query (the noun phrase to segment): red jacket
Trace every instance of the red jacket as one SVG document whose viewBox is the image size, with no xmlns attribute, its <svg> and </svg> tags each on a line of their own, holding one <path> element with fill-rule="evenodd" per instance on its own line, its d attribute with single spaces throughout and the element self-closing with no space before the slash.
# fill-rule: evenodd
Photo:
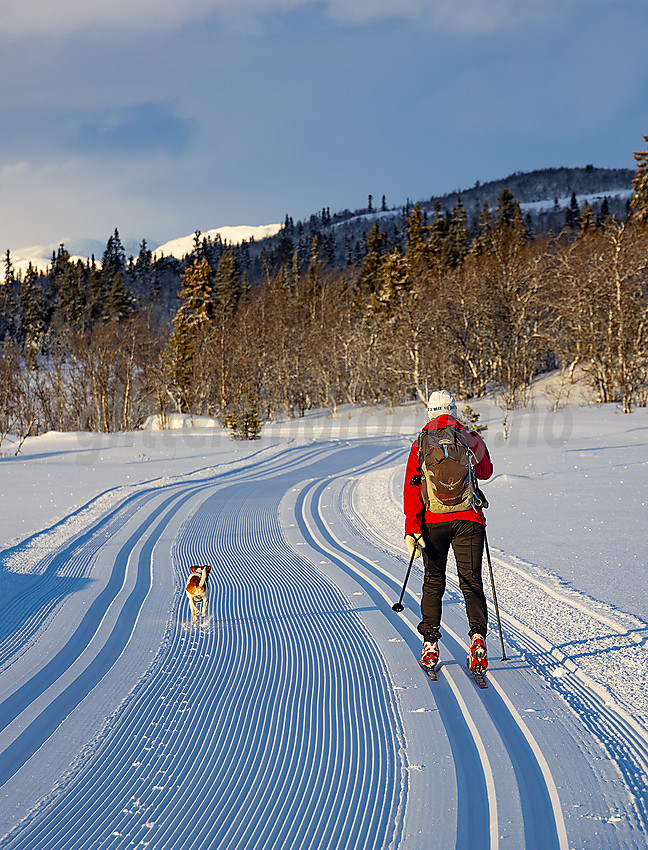
<svg viewBox="0 0 648 850">
<path fill-rule="evenodd" d="M 404 491 L 405 534 L 421 534 L 424 523 L 445 522 L 455 520 L 470 520 L 486 525 L 483 511 L 472 509 L 454 512 L 438 513 L 426 512 L 421 498 L 421 484 L 411 484 L 413 476 L 421 476 L 418 455 L 418 437 L 412 445 L 406 468 Z M 493 469 L 491 460 L 485 444 L 477 432 L 468 430 L 454 418 L 446 414 L 443 414 L 425 425 L 423 430 L 434 428 L 454 427 L 468 438 L 469 443 L 475 455 L 477 463 L 474 468 L 477 479 L 486 480 L 491 476 Z"/>
</svg>

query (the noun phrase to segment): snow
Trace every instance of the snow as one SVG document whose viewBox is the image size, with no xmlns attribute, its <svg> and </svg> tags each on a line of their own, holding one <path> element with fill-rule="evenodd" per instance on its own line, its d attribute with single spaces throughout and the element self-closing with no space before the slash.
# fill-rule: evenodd
<svg viewBox="0 0 648 850">
<path fill-rule="evenodd" d="M 207 237 L 213 239 L 218 235 L 225 244 L 237 245 L 244 241 L 255 240 L 261 240 L 276 235 L 284 225 L 276 223 L 264 225 L 242 225 L 218 227 L 201 233 L 201 237 Z M 172 256 L 181 259 L 192 251 L 195 238 L 194 233 L 167 242 L 157 247 L 153 254 L 155 259 L 164 256 Z"/>
<path fill-rule="evenodd" d="M 608 191 L 586 194 L 577 194 L 576 199 L 581 210 L 586 202 L 591 206 L 596 203 L 602 202 L 605 197 L 611 198 L 628 199 L 633 195 L 633 189 L 612 189 Z M 545 199 L 540 201 L 530 202 L 525 202 L 520 204 L 522 211 L 533 211 L 538 212 L 552 209 L 555 205 L 555 199 Z M 558 207 L 562 209 L 567 209 L 571 204 L 571 195 L 558 198 L 557 203 Z"/>
<path fill-rule="evenodd" d="M 508 661 L 500 661 L 499 636 L 491 604 L 489 690 L 479 691 L 461 669 L 468 628 L 452 565 L 444 607 L 439 680 L 431 683 L 417 669 L 420 561 L 414 563 L 401 616 L 392 612 L 407 567 L 400 496 L 407 450 L 424 420 L 423 405 L 339 410 L 337 419 L 323 412 L 265 425 L 260 441 L 236 442 L 210 419 L 170 417 L 165 430 L 153 419 L 139 432 L 113 435 L 52 433 L 26 440 L 19 455 L 9 439 L 0 446 L 0 520 L 1 568 L 0 669 L 3 685 L 0 737 L 0 847 L 256 846 L 381 847 L 641 847 L 648 836 L 648 686 L 648 611 L 644 535 L 648 454 L 648 410 L 624 415 L 613 405 L 567 403 L 553 412 L 555 377 L 539 383 L 530 407 L 512 412 L 510 438 L 502 439 L 502 412 L 492 399 L 470 401 L 481 417 L 495 472 L 483 488 L 489 500 L 488 535 Z M 212 611 L 197 627 L 190 624 L 182 589 L 187 563 L 213 563 Z M 216 801 L 197 838 L 195 820 L 182 803 L 202 783 Z M 92 838 L 78 828 L 78 813 L 93 825 Z"/>
<path fill-rule="evenodd" d="M 85 262 L 93 256 L 99 265 L 106 246 L 105 241 L 83 238 L 62 238 L 59 242 L 42 245 L 35 245 L 11 251 L 11 257 L 15 272 L 25 272 L 30 263 L 44 273 L 51 265 L 52 257 L 63 243 L 73 262 L 80 260 Z M 262 225 L 245 225 L 223 226 L 203 232 L 201 236 L 213 238 L 218 234 L 224 243 L 236 245 L 245 240 L 260 240 L 273 236 L 281 230 L 283 224 L 274 223 Z M 146 241 L 153 254 L 154 259 L 164 256 L 172 256 L 181 259 L 192 251 L 195 237 L 193 233 L 166 242 L 160 245 L 148 239 Z M 134 240 L 124 239 L 123 243 L 127 256 L 138 256 L 140 243 Z"/>
<path fill-rule="evenodd" d="M 85 262 L 94 256 L 96 261 L 99 264 L 107 243 L 99 240 L 80 238 L 63 238 L 57 242 L 44 245 L 37 245 L 11 251 L 11 258 L 15 272 L 25 272 L 30 264 L 44 273 L 51 265 L 52 257 L 63 244 L 70 255 L 71 262 L 80 261 Z M 140 244 L 132 240 L 125 240 L 124 245 L 127 255 L 137 256 Z"/>
</svg>

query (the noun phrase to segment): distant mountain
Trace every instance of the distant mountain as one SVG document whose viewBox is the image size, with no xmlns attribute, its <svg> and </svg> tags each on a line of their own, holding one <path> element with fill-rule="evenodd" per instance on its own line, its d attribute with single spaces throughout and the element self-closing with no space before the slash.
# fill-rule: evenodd
<svg viewBox="0 0 648 850">
<path fill-rule="evenodd" d="M 15 270 L 25 272 L 30 262 L 36 268 L 43 272 L 51 265 L 52 255 L 56 253 L 62 244 L 70 255 L 73 261 L 80 259 L 85 262 L 93 257 L 99 262 L 106 248 L 106 241 L 80 238 L 82 239 L 59 240 L 59 242 L 38 246 L 32 246 L 15 251 L 11 251 L 11 258 Z M 127 255 L 137 256 L 139 252 L 139 243 L 134 240 L 125 240 L 123 244 Z M 152 248 L 151 243 L 148 248 Z"/>
<path fill-rule="evenodd" d="M 380 208 L 345 209 L 331 214 L 328 208 L 314 214 L 307 220 L 294 222 L 288 215 L 284 224 L 222 226 L 201 233 L 201 237 L 236 246 L 247 243 L 245 260 L 249 267 L 251 281 L 261 277 L 263 268 L 275 269 L 288 261 L 296 249 L 302 262 L 307 261 L 314 235 L 324 236 L 325 263 L 333 267 L 357 261 L 363 256 L 366 235 L 376 219 L 393 246 L 403 247 L 406 233 L 406 215 L 415 203 L 409 200 L 403 205 L 389 208 L 383 203 Z M 460 196 L 468 215 L 470 227 L 475 227 L 484 203 L 493 209 L 502 190 L 506 188 L 519 200 L 532 228 L 558 230 L 564 225 L 565 214 L 573 194 L 581 207 L 587 200 L 596 215 L 599 211 L 605 197 L 611 215 L 620 217 L 625 214 L 635 172 L 631 169 L 606 169 L 588 165 L 580 168 L 550 168 L 511 174 L 503 178 L 463 189 L 417 201 L 417 205 L 426 215 L 432 212 L 437 202 L 443 212 L 451 212 Z M 30 262 L 42 271 L 46 270 L 60 243 L 11 251 L 14 268 L 24 270 Z M 160 244 L 146 240 L 156 259 L 164 257 L 181 260 L 193 251 L 195 233 Z M 106 244 L 97 240 L 80 239 L 64 241 L 65 247 L 73 258 L 101 260 Z M 138 256 L 139 241 L 123 240 L 127 255 Z"/>
<path fill-rule="evenodd" d="M 259 241 L 276 235 L 282 228 L 283 224 L 269 224 L 256 226 L 244 225 L 219 227 L 200 234 L 201 238 L 208 238 L 212 240 L 218 237 L 225 244 L 238 245 L 244 241 Z M 153 253 L 155 259 L 164 256 L 172 256 L 181 259 L 193 250 L 196 233 L 175 239 L 158 246 Z"/>
<path fill-rule="evenodd" d="M 620 190 L 631 190 L 635 171 L 631 169 L 608 169 L 587 165 L 583 167 L 571 168 L 564 167 L 541 169 L 528 172 L 516 172 L 503 178 L 482 184 L 478 182 L 468 189 L 454 191 L 438 197 L 433 197 L 424 205 L 431 209 L 435 200 L 439 200 L 443 208 L 447 209 L 454 205 L 459 194 L 465 206 L 487 202 L 493 209 L 501 192 L 505 187 L 523 204 L 530 204 L 564 198 L 570 198 L 573 192 L 577 195 L 615 195 Z"/>
<path fill-rule="evenodd" d="M 107 243 L 90 239 L 64 240 L 42 246 L 32 246 L 10 252 L 15 271 L 25 271 L 30 263 L 43 272 L 51 265 L 52 257 L 63 243 L 72 260 L 80 259 L 84 261 L 93 257 L 99 264 Z M 244 241 L 263 240 L 273 236 L 281 230 L 282 224 L 224 226 L 201 233 L 201 238 L 207 237 L 213 240 L 218 236 L 224 244 L 238 245 Z M 192 251 L 195 238 L 195 233 L 158 245 L 150 240 L 146 240 L 148 248 L 153 251 L 154 260 L 163 257 L 173 257 L 181 259 Z M 127 256 L 137 257 L 140 249 L 140 242 L 125 239 L 123 243 Z"/>
<path fill-rule="evenodd" d="M 485 203 L 493 210 L 503 189 L 507 188 L 520 203 L 531 232 L 558 232 L 564 228 L 574 195 L 580 211 L 587 201 L 595 216 L 608 214 L 620 220 L 626 215 L 635 172 L 630 169 L 604 169 L 588 165 L 581 168 L 551 168 L 522 173 L 518 172 L 501 179 L 417 201 L 409 200 L 401 206 L 388 208 L 383 198 L 379 208 L 373 206 L 353 210 L 347 209 L 332 213 L 326 208 L 302 221 L 293 222 L 289 216 L 278 234 L 246 248 L 245 260 L 250 283 L 259 282 L 268 271 L 272 273 L 289 264 L 296 250 L 302 270 L 308 266 L 313 239 L 317 235 L 320 260 L 331 269 L 358 264 L 365 255 L 367 234 L 376 221 L 384 237 L 383 247 L 387 251 L 394 249 L 404 250 L 407 239 L 407 215 L 416 204 L 430 223 L 436 204 L 444 214 L 451 214 L 460 196 L 466 213 L 469 233 L 473 235 L 478 232 L 478 221 Z"/>
</svg>

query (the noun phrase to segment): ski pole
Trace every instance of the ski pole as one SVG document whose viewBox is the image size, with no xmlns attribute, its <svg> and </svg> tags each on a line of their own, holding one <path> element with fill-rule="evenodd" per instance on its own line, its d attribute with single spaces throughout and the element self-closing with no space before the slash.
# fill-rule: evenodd
<svg viewBox="0 0 648 850">
<path fill-rule="evenodd" d="M 485 548 L 489 570 L 491 583 L 493 594 L 493 598 L 496 615 L 500 637 L 500 639 L 502 650 L 502 661 L 507 661 L 504 645 L 497 597 L 495 588 L 493 571 L 485 526 L 484 529 L 484 538 Z"/>
<path fill-rule="evenodd" d="M 399 613 L 403 611 L 404 609 L 402 602 L 409 577 L 418 546 L 418 542 L 422 539 L 420 537 L 415 542 L 407 571 L 405 577 L 400 596 L 399 601 L 392 606 L 392 610 Z"/>
</svg>

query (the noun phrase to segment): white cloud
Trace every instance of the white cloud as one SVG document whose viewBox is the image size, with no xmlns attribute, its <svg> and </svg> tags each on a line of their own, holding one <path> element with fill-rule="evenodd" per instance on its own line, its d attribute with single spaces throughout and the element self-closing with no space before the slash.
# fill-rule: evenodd
<svg viewBox="0 0 648 850">
<path fill-rule="evenodd" d="M 2 14 L 1 38 L 65 35 L 89 28 L 124 30 L 165 30 L 215 13 L 239 27 L 266 13 L 285 13 L 308 7 L 317 8 L 338 23 L 354 25 L 381 21 L 396 18 L 416 21 L 440 31 L 469 34 L 535 23 L 563 14 L 570 7 L 580 4 L 590 9 L 595 4 L 607 4 L 610 0 L 563 0 L 558 5 L 542 0 L 185 0 L 181 3 L 176 0 L 103 0 L 99 2 L 78 0 L 2 0 L 0 7 Z"/>
</svg>

